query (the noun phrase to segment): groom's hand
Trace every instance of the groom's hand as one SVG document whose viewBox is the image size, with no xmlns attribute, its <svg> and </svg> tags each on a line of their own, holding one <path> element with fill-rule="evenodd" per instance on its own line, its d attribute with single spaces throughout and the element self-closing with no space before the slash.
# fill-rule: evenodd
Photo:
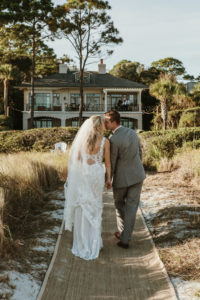
<svg viewBox="0 0 200 300">
<path fill-rule="evenodd" d="M 113 186 L 112 185 L 111 181 L 106 181 L 105 185 L 107 189 L 109 189 Z"/>
</svg>

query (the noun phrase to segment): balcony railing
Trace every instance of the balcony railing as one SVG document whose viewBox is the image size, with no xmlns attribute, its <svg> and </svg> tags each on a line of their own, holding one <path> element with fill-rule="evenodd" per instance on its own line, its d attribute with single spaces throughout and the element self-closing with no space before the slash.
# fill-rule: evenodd
<svg viewBox="0 0 200 300">
<path fill-rule="evenodd" d="M 130 105 L 107 105 L 107 110 L 111 110 L 112 109 L 116 110 L 120 112 L 135 112 L 139 111 L 139 105 L 137 104 L 138 105 L 132 104 L 128 104 Z"/>
<path fill-rule="evenodd" d="M 108 111 L 112 109 L 114 109 L 120 112 L 138 112 L 139 110 L 139 105 L 135 105 L 131 104 L 129 105 L 124 105 L 126 106 L 120 105 L 122 106 L 114 105 L 107 105 L 107 107 L 106 111 Z M 88 112 L 104 112 L 105 110 L 105 105 L 103 104 L 93 104 L 91 103 L 87 105 L 84 104 L 83 107 L 83 111 Z M 62 111 L 62 106 L 55 106 L 51 107 L 35 105 L 34 108 L 35 111 Z M 65 104 L 65 111 L 68 112 L 74 111 L 75 112 L 79 111 L 79 104 Z M 26 111 L 30 111 L 30 106 L 28 103 L 25 107 Z"/>
<path fill-rule="evenodd" d="M 62 107 L 60 106 L 46 107 L 48 106 L 35 105 L 34 108 L 35 111 L 61 111 L 62 109 Z M 32 108 L 31 107 L 28 103 L 26 106 L 26 111 L 28 111 Z"/>
<path fill-rule="evenodd" d="M 107 107 L 106 111 L 108 111 L 112 109 L 114 109 L 121 112 L 127 112 L 125 111 L 134 112 L 139 111 L 139 105 L 135 105 L 132 104 L 123 106 L 117 106 L 107 105 Z M 100 112 L 104 112 L 105 110 L 105 105 L 103 104 L 93 104 L 85 105 L 84 103 L 83 107 L 83 111 Z M 78 111 L 79 109 L 79 104 L 69 104 L 65 106 L 65 111 Z"/>
<path fill-rule="evenodd" d="M 84 104 L 83 107 L 83 111 L 92 112 L 104 112 L 105 110 L 105 105 L 101 104 L 95 104 L 89 103 L 91 104 Z M 79 109 L 79 104 L 66 104 L 65 107 L 65 111 L 78 111 Z"/>
</svg>

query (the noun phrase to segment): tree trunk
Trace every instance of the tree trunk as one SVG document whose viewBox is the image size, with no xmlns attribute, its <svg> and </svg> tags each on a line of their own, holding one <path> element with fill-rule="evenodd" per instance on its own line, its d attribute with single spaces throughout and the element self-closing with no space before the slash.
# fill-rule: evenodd
<svg viewBox="0 0 200 300">
<path fill-rule="evenodd" d="M 83 103 L 83 75 L 84 71 L 82 67 L 82 59 L 80 59 L 80 98 L 79 113 L 79 128 L 82 124 L 82 119 Z"/>
<path fill-rule="evenodd" d="M 163 101 L 161 101 L 161 116 L 163 120 L 163 129 L 166 130 L 167 128 L 168 111 L 167 101 L 165 100 Z"/>
<path fill-rule="evenodd" d="M 156 111 L 156 116 L 160 115 L 159 114 L 159 106 L 157 104 Z"/>
<path fill-rule="evenodd" d="M 35 96 L 35 88 L 34 84 L 35 70 L 35 25 L 34 23 L 34 28 L 32 40 L 32 64 L 31 81 L 31 113 L 30 124 L 30 128 L 34 128 L 34 112 Z"/>
<path fill-rule="evenodd" d="M 4 84 L 4 115 L 7 116 L 8 116 L 8 80 L 6 77 L 3 82 Z"/>
</svg>

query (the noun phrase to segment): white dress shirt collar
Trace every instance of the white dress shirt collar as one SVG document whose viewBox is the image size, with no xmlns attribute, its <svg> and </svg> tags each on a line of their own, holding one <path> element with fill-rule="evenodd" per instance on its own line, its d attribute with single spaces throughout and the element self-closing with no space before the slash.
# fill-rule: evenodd
<svg viewBox="0 0 200 300">
<path fill-rule="evenodd" d="M 123 126 L 121 125 L 120 125 L 112 131 L 113 133 L 113 134 L 121 127 Z"/>
</svg>

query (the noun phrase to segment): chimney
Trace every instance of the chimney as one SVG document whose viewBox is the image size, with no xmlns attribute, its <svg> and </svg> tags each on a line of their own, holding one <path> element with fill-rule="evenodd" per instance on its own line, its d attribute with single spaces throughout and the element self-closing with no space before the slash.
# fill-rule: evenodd
<svg viewBox="0 0 200 300">
<path fill-rule="evenodd" d="M 103 59 L 101 59 L 100 62 L 100 64 L 98 64 L 98 72 L 101 74 L 106 74 L 106 64 L 103 64 Z"/>
<path fill-rule="evenodd" d="M 59 64 L 59 73 L 66 74 L 68 70 L 68 66 L 65 64 Z"/>
</svg>

